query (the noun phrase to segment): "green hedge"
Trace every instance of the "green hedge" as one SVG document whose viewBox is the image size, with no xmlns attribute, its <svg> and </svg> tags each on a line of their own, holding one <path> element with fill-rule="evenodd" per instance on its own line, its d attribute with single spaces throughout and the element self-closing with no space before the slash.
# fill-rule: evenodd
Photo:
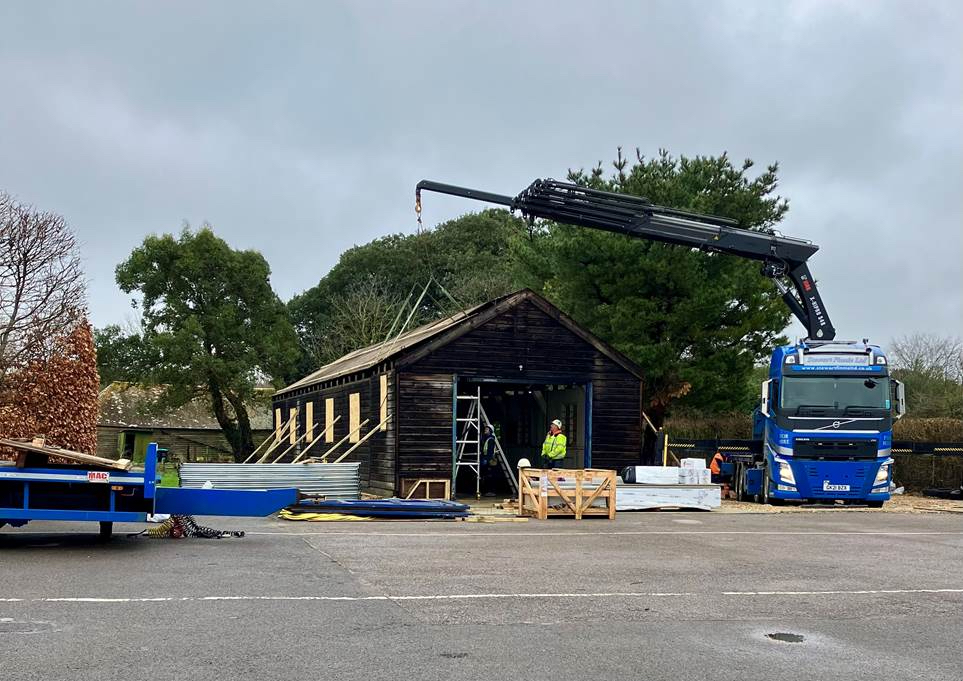
<svg viewBox="0 0 963 681">
<path fill-rule="evenodd" d="M 684 414 L 668 418 L 664 427 L 670 438 L 691 439 L 748 439 L 752 437 L 752 419 L 750 414 L 735 413 L 712 416 L 704 416 Z M 894 439 L 927 442 L 963 442 L 963 421 L 949 418 L 914 418 L 910 416 L 896 422 L 894 429 Z"/>
</svg>

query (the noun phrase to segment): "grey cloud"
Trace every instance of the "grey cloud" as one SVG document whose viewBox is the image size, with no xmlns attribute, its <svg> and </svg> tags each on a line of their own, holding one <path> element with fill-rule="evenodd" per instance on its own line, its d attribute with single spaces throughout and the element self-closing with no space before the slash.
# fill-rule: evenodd
<svg viewBox="0 0 963 681">
<path fill-rule="evenodd" d="M 685 154 L 729 154 L 782 165 L 780 191 L 792 200 L 784 232 L 813 239 L 823 247 L 813 266 L 840 334 L 882 339 L 917 330 L 961 334 L 961 113 L 961 13 L 954 3 L 807 2 L 489 3 L 5 3 L 0 6 L 0 93 L 0 187 L 30 202 L 65 214 L 85 243 L 95 324 L 123 320 L 129 304 L 113 283 L 113 268 L 147 233 L 177 230 L 183 220 L 208 221 L 235 246 L 261 249 L 273 266 L 275 284 L 283 298 L 313 285 L 345 248 L 386 233 L 413 230 L 412 190 L 424 176 L 513 194 L 536 176 L 564 176 L 566 169 L 610 161 L 619 144 L 654 155 L 660 146 Z M 481 206 L 432 196 L 425 205 L 427 220 L 437 222 Z"/>
</svg>

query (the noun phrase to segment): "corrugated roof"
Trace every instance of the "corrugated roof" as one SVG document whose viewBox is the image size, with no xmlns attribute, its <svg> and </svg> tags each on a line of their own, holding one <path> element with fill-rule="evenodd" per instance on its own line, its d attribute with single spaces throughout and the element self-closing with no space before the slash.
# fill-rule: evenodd
<svg viewBox="0 0 963 681">
<path fill-rule="evenodd" d="M 221 430 L 213 413 L 208 398 L 199 397 L 177 408 L 163 409 L 158 404 L 165 390 L 166 386 L 145 386 L 122 382 L 114 382 L 102 389 L 98 397 L 99 411 L 98 425 L 113 427 L 148 429 L 188 429 Z M 273 430 L 273 420 L 268 393 L 263 390 L 264 398 L 247 403 L 252 430 Z"/>
<path fill-rule="evenodd" d="M 394 357 L 405 350 L 446 330 L 471 317 L 484 308 L 503 298 L 500 298 L 457 313 L 449 317 L 438 320 L 412 330 L 393 339 L 354 351 L 322 367 L 317 371 L 278 391 L 279 394 L 348 374 L 367 369 L 389 359 Z"/>
<path fill-rule="evenodd" d="M 298 389 L 371 368 L 385 361 L 391 360 L 409 350 L 465 323 L 496 307 L 507 310 L 526 300 L 530 300 L 578 335 L 636 375 L 641 375 L 637 366 L 623 355 L 578 325 L 550 303 L 530 289 L 522 289 L 417 328 L 388 341 L 363 348 L 347 354 L 275 393 L 279 395 Z"/>
</svg>

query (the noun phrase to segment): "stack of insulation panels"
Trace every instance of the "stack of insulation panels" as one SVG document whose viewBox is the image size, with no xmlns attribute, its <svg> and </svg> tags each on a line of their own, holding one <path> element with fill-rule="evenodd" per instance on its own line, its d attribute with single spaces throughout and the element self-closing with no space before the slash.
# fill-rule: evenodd
<svg viewBox="0 0 963 681">
<path fill-rule="evenodd" d="M 710 510 L 721 507 L 721 486 L 711 483 L 711 473 L 705 466 L 705 461 L 701 459 L 682 459 L 680 467 L 660 466 L 635 466 L 624 469 L 621 477 L 623 481 L 618 483 L 616 499 L 616 510 L 621 511 L 666 508 L 676 508 Z"/>
</svg>

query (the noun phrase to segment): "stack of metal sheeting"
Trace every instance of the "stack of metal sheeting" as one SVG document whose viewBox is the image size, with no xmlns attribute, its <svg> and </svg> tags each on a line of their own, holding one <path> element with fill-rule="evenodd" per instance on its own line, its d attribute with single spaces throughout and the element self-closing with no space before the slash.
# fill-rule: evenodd
<svg viewBox="0 0 963 681">
<path fill-rule="evenodd" d="M 201 488 L 208 481 L 217 489 L 261 489 L 296 488 L 306 495 L 322 496 L 328 499 L 357 499 L 360 495 L 360 462 L 332 464 L 234 464 L 212 463 L 183 463 L 180 468 L 181 486 L 187 488 Z"/>
</svg>

